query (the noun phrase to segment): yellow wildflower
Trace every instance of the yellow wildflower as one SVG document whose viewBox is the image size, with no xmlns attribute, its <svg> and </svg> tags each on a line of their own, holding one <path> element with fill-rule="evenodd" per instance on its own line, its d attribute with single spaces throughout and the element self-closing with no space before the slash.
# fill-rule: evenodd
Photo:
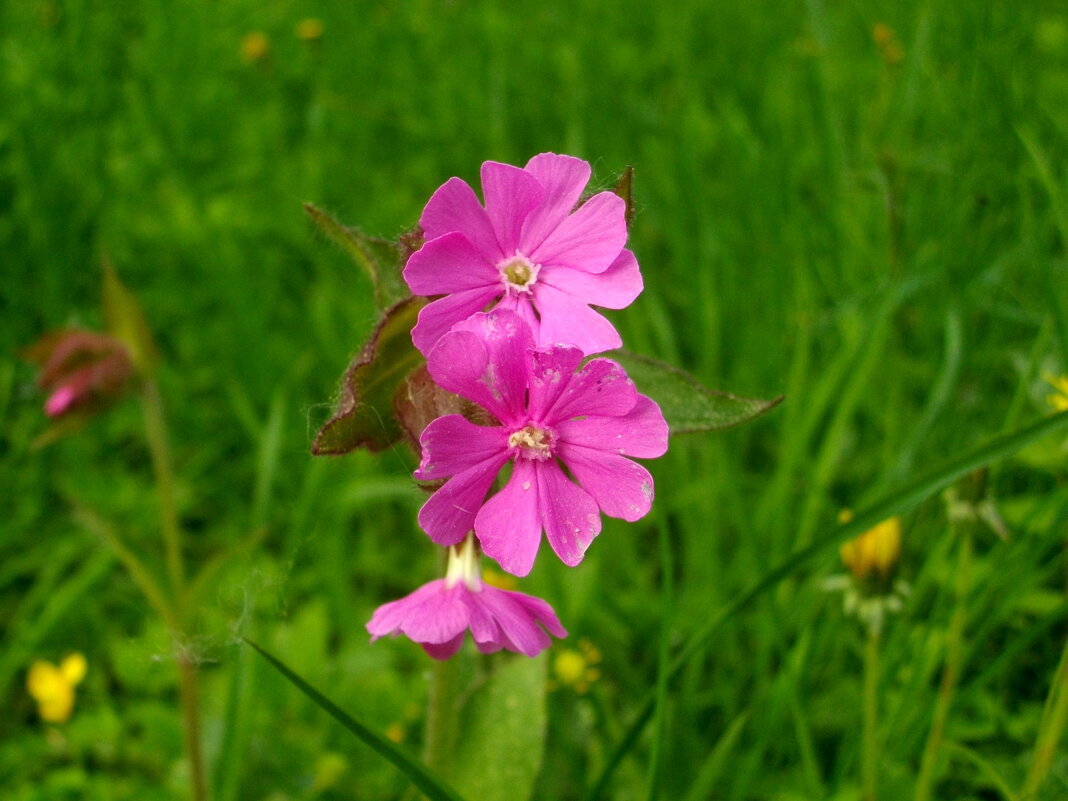
<svg viewBox="0 0 1068 801">
<path fill-rule="evenodd" d="M 319 40 L 322 36 L 324 30 L 324 26 L 321 20 L 317 18 L 306 18 L 299 21 L 295 27 L 295 33 L 298 38 L 310 42 Z"/>
<path fill-rule="evenodd" d="M 483 582 L 497 588 L 511 592 L 517 591 L 518 586 L 516 580 L 510 575 L 502 573 L 491 568 L 485 568 L 482 573 L 482 578 Z"/>
<path fill-rule="evenodd" d="M 602 672 L 594 666 L 601 661 L 601 653 L 587 639 L 583 638 L 579 640 L 579 650 L 569 649 L 560 649 L 556 655 L 553 664 L 553 673 L 556 680 L 552 686 L 571 686 L 579 695 L 587 692 L 591 683 L 600 678 Z"/>
<path fill-rule="evenodd" d="M 73 653 L 66 657 L 58 667 L 48 661 L 40 660 L 33 663 L 27 675 L 27 689 L 38 705 L 38 713 L 42 720 L 52 723 L 62 723 L 68 721 L 72 713 L 75 695 L 74 688 L 85 676 L 87 669 L 86 658 L 80 653 Z"/>
<path fill-rule="evenodd" d="M 1044 379 L 1054 388 L 1055 392 L 1048 395 L 1045 401 L 1058 412 L 1068 410 L 1068 376 L 1064 375 L 1058 376 L 1054 376 L 1050 374 L 1044 374 Z"/>
<path fill-rule="evenodd" d="M 880 582 L 884 582 L 891 577 L 895 569 L 900 555 L 901 541 L 901 527 L 898 517 L 892 517 L 841 546 L 840 553 L 843 562 L 857 580 L 862 582 L 872 578 Z"/>
<path fill-rule="evenodd" d="M 256 30 L 245 35 L 241 41 L 240 52 L 243 59 L 247 64 L 253 65 L 263 62 L 270 55 L 270 42 L 267 36 L 262 32 Z"/>
</svg>

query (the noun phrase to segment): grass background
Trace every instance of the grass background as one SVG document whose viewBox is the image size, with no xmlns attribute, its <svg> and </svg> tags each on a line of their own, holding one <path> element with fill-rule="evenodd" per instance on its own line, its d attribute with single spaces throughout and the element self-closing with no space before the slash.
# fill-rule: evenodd
<svg viewBox="0 0 1068 801">
<path fill-rule="evenodd" d="M 657 676 L 661 647 L 674 647 L 778 561 L 827 530 L 837 516 L 980 441 L 1048 411 L 1041 374 L 1066 370 L 1068 15 L 1060 3 L 842 2 L 707 4 L 412 2 L 146 2 L 106 8 L 83 0 L 0 2 L 0 587 L 0 784 L 9 798 L 173 799 L 186 793 L 169 641 L 112 555 L 70 515 L 76 502 L 116 522 L 136 547 L 155 554 L 155 505 L 135 404 L 122 405 L 78 436 L 37 451 L 29 445 L 44 426 L 31 370 L 17 352 L 51 327 L 99 324 L 100 261 L 107 255 L 147 311 L 166 363 L 162 375 L 180 477 L 179 498 L 194 561 L 262 529 L 263 543 L 216 576 L 190 649 L 203 661 L 206 744 L 219 799 L 397 798 L 405 782 L 248 654 L 239 636 L 258 639 L 356 715 L 418 747 L 428 659 L 406 641 L 368 645 L 363 626 L 374 607 L 434 576 L 434 555 L 413 523 L 420 500 L 406 451 L 312 460 L 309 436 L 327 416 L 341 371 L 375 322 L 370 286 L 361 274 L 310 229 L 299 204 L 309 200 L 368 232 L 393 237 L 415 221 L 428 195 L 451 174 L 475 182 L 482 159 L 519 163 L 547 149 L 589 158 L 600 186 L 633 164 L 639 212 L 629 239 L 643 268 L 647 292 L 629 309 L 612 314 L 629 348 L 679 364 L 710 386 L 754 396 L 788 395 L 784 405 L 756 423 L 721 434 L 679 438 L 653 469 L 659 492 L 654 514 L 634 526 L 611 521 L 579 570 L 542 560 L 521 588 L 550 599 L 573 635 L 551 655 L 585 637 L 602 652 L 601 677 L 584 696 L 564 687 L 550 693 L 547 751 L 535 798 L 580 798 Z M 660 722 L 624 761 L 611 798 L 858 799 L 861 631 L 820 584 L 839 568 L 831 551 L 728 624 L 672 687 Z M 999 798 L 988 768 L 1018 787 L 1065 634 L 1063 532 L 1068 503 L 1061 443 L 1043 442 L 993 471 L 992 482 L 1012 538 L 979 537 L 966 630 L 964 671 L 946 737 L 959 746 L 941 770 L 936 798 Z M 954 546 L 936 498 L 906 517 L 903 571 L 914 593 L 885 633 L 882 798 L 909 798 L 933 707 L 953 593 Z M 30 662 L 82 650 L 90 663 L 72 721 L 60 730 L 40 725 L 22 683 Z M 1045 790 L 1051 800 L 1068 794 L 1068 761 L 1059 756 Z M 258 61 L 242 56 L 242 39 L 255 30 L 270 44 Z M 311 16 L 324 23 L 320 41 L 301 41 L 293 26 Z M 890 27 L 903 58 L 878 47 L 875 24 Z"/>
</svg>

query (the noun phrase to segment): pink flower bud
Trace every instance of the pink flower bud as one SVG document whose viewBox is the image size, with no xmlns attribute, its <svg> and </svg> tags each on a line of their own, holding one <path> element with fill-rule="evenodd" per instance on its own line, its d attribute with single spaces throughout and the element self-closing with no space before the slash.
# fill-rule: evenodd
<svg viewBox="0 0 1068 801">
<path fill-rule="evenodd" d="M 43 409 L 49 417 L 60 418 L 76 411 L 94 411 L 120 398 L 129 386 L 133 373 L 133 367 L 127 348 L 115 338 L 95 332 L 80 330 L 62 330 L 47 335 L 25 350 L 26 358 L 40 366 L 41 370 L 37 384 L 48 394 Z"/>
</svg>

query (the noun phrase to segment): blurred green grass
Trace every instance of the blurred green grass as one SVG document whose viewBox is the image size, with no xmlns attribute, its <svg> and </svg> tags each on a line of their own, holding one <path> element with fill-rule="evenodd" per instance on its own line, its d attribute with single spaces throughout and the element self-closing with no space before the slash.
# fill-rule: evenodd
<svg viewBox="0 0 1068 801">
<path fill-rule="evenodd" d="M 474 182 L 482 159 L 519 163 L 546 149 L 589 158 L 601 186 L 633 164 L 639 212 L 630 237 L 646 278 L 646 294 L 614 318 L 630 348 L 678 363 L 709 385 L 752 396 L 788 395 L 785 405 L 757 423 L 719 435 L 679 439 L 653 469 L 660 495 L 651 518 L 631 526 L 610 522 L 579 571 L 544 560 L 522 588 L 549 597 L 572 632 L 603 651 L 602 678 L 585 697 L 557 690 L 538 798 L 578 798 L 657 676 L 657 642 L 677 643 L 764 572 L 852 508 L 936 462 L 1046 411 L 1041 371 L 1064 372 L 1068 204 L 1068 17 L 1062 4 L 977 2 L 673 4 L 443 2 L 163 2 L 121 6 L 32 0 L 0 3 L 0 480 L 0 692 L 10 713 L 0 724 L 0 773 L 15 798 L 181 798 L 180 737 L 166 640 L 123 573 L 68 513 L 73 498 L 109 516 L 148 552 L 156 509 L 132 405 L 42 452 L 29 447 L 43 425 L 31 370 L 16 353 L 45 330 L 67 324 L 99 325 L 100 260 L 107 255 L 148 311 L 167 364 L 161 377 L 176 444 L 182 514 L 200 556 L 264 526 L 268 534 L 255 553 L 218 575 L 193 649 L 205 660 L 207 742 L 223 798 L 392 798 L 401 782 L 241 651 L 237 637 L 252 635 L 353 711 L 382 727 L 398 722 L 417 744 L 426 659 L 406 642 L 367 644 L 363 625 L 373 608 L 434 575 L 434 556 L 413 524 L 419 500 L 405 452 L 312 461 L 306 450 L 346 363 L 374 323 L 370 286 L 338 251 L 315 237 L 300 208 L 309 200 L 368 232 L 392 237 L 414 222 L 431 191 L 452 174 Z M 754 604 L 686 671 L 668 699 L 657 783 L 661 798 L 857 798 L 861 636 L 819 582 L 837 568 L 830 560 Z M 961 693 L 947 733 L 1018 783 L 1064 635 L 1065 451 L 1051 442 L 994 471 L 1013 538 L 981 540 Z M 886 635 L 885 797 L 908 797 L 929 722 L 952 595 L 952 548 L 940 504 L 932 501 L 905 520 L 905 573 L 915 593 Z M 58 739 L 38 723 L 21 684 L 30 661 L 84 651 L 91 667 L 73 720 Z M 951 761 L 937 798 L 989 797 L 990 785 L 969 762 Z M 647 735 L 612 787 L 614 798 L 646 797 Z M 349 766 L 332 789 L 314 785 L 321 752 L 340 752 Z M 673 558 L 672 598 L 665 606 L 657 532 L 665 533 Z M 892 29 L 903 58 L 886 57 L 872 36 L 878 22 Z M 249 64 L 241 40 L 252 31 L 266 35 L 268 55 Z M 323 20 L 321 40 L 302 42 L 293 27 L 308 16 Z M 1066 791 L 1063 769 L 1050 780 L 1051 799 Z"/>
</svg>

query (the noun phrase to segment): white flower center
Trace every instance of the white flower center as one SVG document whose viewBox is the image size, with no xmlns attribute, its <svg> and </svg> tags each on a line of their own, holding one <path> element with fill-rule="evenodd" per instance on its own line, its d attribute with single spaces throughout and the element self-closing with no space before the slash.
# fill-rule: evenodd
<svg viewBox="0 0 1068 801">
<path fill-rule="evenodd" d="M 448 549 L 448 557 L 445 581 L 446 588 L 451 588 L 462 581 L 470 592 L 480 592 L 482 587 L 481 575 L 478 552 L 475 546 L 473 534 L 469 532 L 460 544 L 452 546 Z"/>
<path fill-rule="evenodd" d="M 555 436 L 551 429 L 541 428 L 532 424 L 528 424 L 512 433 L 509 437 L 508 442 L 509 447 L 517 450 L 517 456 L 530 460 L 543 461 L 549 459 L 552 455 L 555 443 Z"/>
<path fill-rule="evenodd" d="M 530 293 L 532 285 L 536 282 L 541 265 L 534 264 L 522 254 L 517 251 L 515 255 L 502 260 L 497 266 L 501 275 L 501 279 L 507 289 L 517 293 L 521 292 Z"/>
</svg>

